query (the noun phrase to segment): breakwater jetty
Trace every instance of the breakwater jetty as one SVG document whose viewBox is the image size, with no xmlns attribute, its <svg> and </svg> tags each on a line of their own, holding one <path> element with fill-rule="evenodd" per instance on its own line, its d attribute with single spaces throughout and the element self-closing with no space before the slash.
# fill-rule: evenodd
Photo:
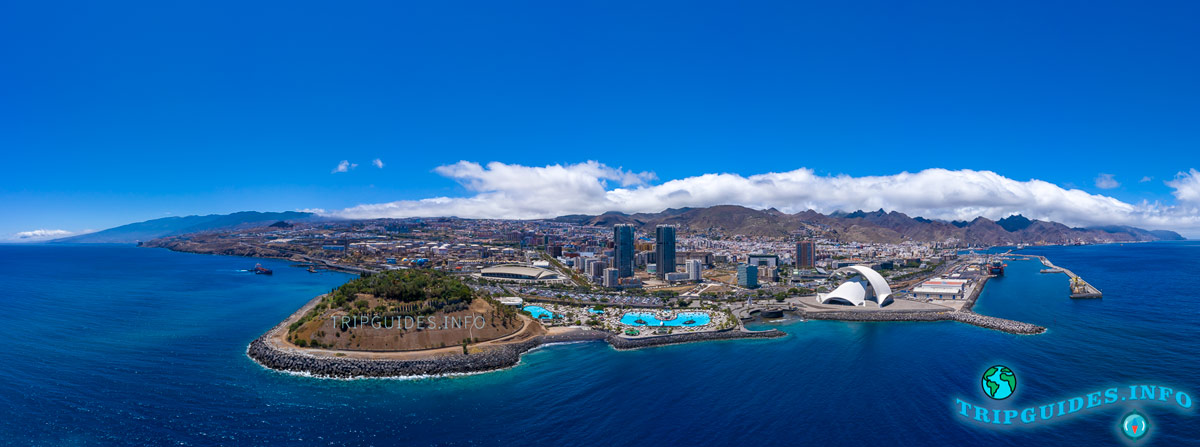
<svg viewBox="0 0 1200 447">
<path fill-rule="evenodd" d="M 539 336 L 522 342 L 495 346 L 483 352 L 467 355 L 460 354 L 408 360 L 346 358 L 314 353 L 296 348 L 280 347 L 270 341 L 267 333 L 254 340 L 247 349 L 247 355 L 260 364 L 274 370 L 309 374 L 320 377 L 343 378 L 376 377 L 416 377 L 474 373 L 502 369 L 516 365 L 523 353 L 543 344 L 603 340 L 610 334 L 597 331 L 580 331 L 575 333 Z"/>
<path fill-rule="evenodd" d="M 1070 281 L 1070 298 L 1075 299 L 1087 299 L 1102 298 L 1102 292 L 1098 289 L 1068 269 L 1055 265 L 1044 256 L 1037 256 L 1042 263 L 1047 268 L 1042 270 L 1042 273 L 1063 273 L 1067 275 Z"/>
<path fill-rule="evenodd" d="M 955 321 L 980 327 L 1020 335 L 1032 335 L 1044 333 L 1046 328 L 1038 325 L 978 314 L 969 310 L 959 311 L 892 311 L 874 312 L 852 311 L 822 312 L 799 312 L 800 316 L 807 319 L 820 320 L 855 321 L 865 322 L 904 321 L 917 322 L 940 321 Z"/>
<path fill-rule="evenodd" d="M 722 340 L 728 340 L 754 338 L 776 338 L 786 336 L 785 332 L 774 329 L 759 331 L 752 331 L 741 328 L 719 331 L 697 332 L 634 338 L 626 338 L 610 334 L 605 340 L 616 349 L 621 350 L 637 349 L 694 342 Z"/>
<path fill-rule="evenodd" d="M 585 329 L 559 334 L 537 336 L 520 342 L 490 346 L 478 353 L 445 355 L 419 359 L 373 359 L 338 357 L 334 354 L 282 345 L 273 335 L 277 329 L 287 327 L 280 325 L 251 342 L 247 349 L 247 355 L 256 362 L 270 369 L 329 378 L 394 377 L 421 377 L 476 373 L 504 369 L 518 364 L 522 354 L 542 345 L 558 343 L 605 341 L 619 351 L 704 341 L 755 338 L 775 338 L 785 336 L 784 332 L 774 329 L 763 331 L 749 331 L 741 328 L 722 331 L 688 333 L 634 338 L 627 338 L 603 331 Z"/>
</svg>

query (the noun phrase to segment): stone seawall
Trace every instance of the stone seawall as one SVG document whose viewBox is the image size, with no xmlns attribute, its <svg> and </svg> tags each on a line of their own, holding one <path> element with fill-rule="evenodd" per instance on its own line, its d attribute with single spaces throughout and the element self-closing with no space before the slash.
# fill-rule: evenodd
<svg viewBox="0 0 1200 447">
<path fill-rule="evenodd" d="M 863 321 L 937 321 L 952 319 L 948 315 L 951 311 L 843 311 L 821 312 L 806 312 L 800 311 L 800 316 L 807 319 L 820 320 Z"/>
<path fill-rule="evenodd" d="M 749 331 L 738 329 L 731 329 L 723 331 L 686 333 L 631 339 L 611 335 L 607 340 L 615 349 L 626 350 L 704 341 L 755 338 L 775 338 L 785 336 L 785 332 L 774 329 L 759 331 Z"/>
<path fill-rule="evenodd" d="M 1008 333 L 1022 335 L 1031 335 L 1044 333 L 1047 328 L 1032 324 L 978 314 L 970 311 L 916 311 L 878 312 L 847 311 L 837 312 L 799 312 L 800 316 L 807 319 L 822 320 L 861 321 L 955 321 L 983 328 L 996 330 Z"/>
<path fill-rule="evenodd" d="M 346 358 L 312 354 L 296 348 L 278 348 L 267 342 L 265 335 L 253 341 L 248 347 L 247 355 L 263 366 L 276 370 L 307 373 L 323 377 L 351 378 L 356 377 L 386 377 L 425 376 L 472 373 L 502 369 L 518 364 L 521 354 L 541 345 L 552 343 L 605 340 L 610 334 L 598 331 L 581 331 L 568 334 L 539 336 L 523 342 L 492 347 L 482 352 L 467 355 L 459 354 L 442 356 L 416 360 L 399 360 Z"/>
<path fill-rule="evenodd" d="M 1022 335 L 1031 335 L 1044 333 L 1046 328 L 1038 325 L 1000 318 L 983 315 L 968 311 L 964 312 L 951 312 L 951 318 L 956 321 L 989 329 L 999 330 L 1005 332 Z"/>
<path fill-rule="evenodd" d="M 735 330 L 678 334 L 634 339 L 623 338 L 607 332 L 588 330 L 583 330 L 566 334 L 538 336 L 526 341 L 492 347 L 482 352 L 467 355 L 459 354 L 416 360 L 357 359 L 312 354 L 297 348 L 279 348 L 266 341 L 271 331 L 252 341 L 247 350 L 247 356 L 265 367 L 276 370 L 311 374 L 315 376 L 340 378 L 428 376 L 484 372 L 507 368 L 517 364 L 522 354 L 543 344 L 605 340 L 617 350 L 625 350 L 692 342 L 749 338 L 770 338 L 784 336 L 784 332 L 773 329 L 768 331 L 749 331 Z"/>
</svg>

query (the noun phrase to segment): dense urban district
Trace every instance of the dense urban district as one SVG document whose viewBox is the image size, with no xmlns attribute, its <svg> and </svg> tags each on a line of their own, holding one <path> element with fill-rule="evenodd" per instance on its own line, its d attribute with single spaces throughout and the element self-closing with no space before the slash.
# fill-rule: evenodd
<svg viewBox="0 0 1200 447">
<path fill-rule="evenodd" d="M 286 259 L 311 272 L 334 270 L 358 273 L 361 278 L 312 301 L 252 344 L 248 354 L 267 367 L 334 376 L 380 376 L 471 372 L 512 366 L 524 351 L 547 342 L 603 339 L 620 349 L 714 339 L 779 337 L 783 331 L 749 331 L 745 322 L 783 318 L 859 321 L 955 321 L 1016 334 L 1039 334 L 1045 327 L 976 314 L 971 309 L 988 279 L 1004 273 L 1006 261 L 1031 257 L 983 249 L 999 245 L 1076 244 L 1147 241 L 1178 238 L 1178 234 L 1123 227 L 1082 229 L 1013 216 L 998 221 L 944 222 L 879 211 L 824 215 L 810 211 L 790 215 L 775 211 L 722 206 L 629 215 L 617 213 L 535 220 L 436 218 L 330 220 L 294 214 L 293 219 L 252 223 L 165 236 L 139 243 L 180 251 Z M 1071 298 L 1099 298 L 1102 293 L 1069 271 L 1039 257 L 1047 272 L 1068 274 Z"/>
</svg>

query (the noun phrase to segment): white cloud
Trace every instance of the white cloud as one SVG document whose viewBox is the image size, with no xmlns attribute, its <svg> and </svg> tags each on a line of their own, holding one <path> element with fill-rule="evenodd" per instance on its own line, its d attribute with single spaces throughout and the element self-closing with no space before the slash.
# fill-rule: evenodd
<svg viewBox="0 0 1200 447">
<path fill-rule="evenodd" d="M 1096 177 L 1095 182 L 1096 187 L 1103 189 L 1112 189 L 1120 186 L 1120 182 L 1116 181 L 1113 174 L 1101 173 Z"/>
<path fill-rule="evenodd" d="M 1152 181 L 1154 177 L 1150 176 L 1144 176 L 1140 181 L 1139 179 L 1139 183 L 1143 183 Z"/>
<path fill-rule="evenodd" d="M 322 208 L 305 208 L 301 209 L 297 209 L 294 211 L 304 213 L 323 214 L 327 214 L 326 210 Z"/>
<path fill-rule="evenodd" d="M 1196 206 L 1200 206 L 1200 172 L 1195 169 L 1190 169 L 1189 173 L 1178 172 L 1174 180 L 1165 182 L 1166 185 L 1174 189 L 1173 194 L 1179 202 L 1189 204 Z"/>
<path fill-rule="evenodd" d="M 18 232 L 13 235 L 15 239 L 22 240 L 40 240 L 58 238 L 69 236 L 75 234 L 74 232 L 58 229 L 37 229 L 35 230 Z"/>
<path fill-rule="evenodd" d="M 332 170 L 331 173 L 344 173 L 357 167 L 358 165 L 354 163 L 350 163 L 348 160 L 342 160 L 337 166 L 337 167 Z"/>
<path fill-rule="evenodd" d="M 1133 205 L 1111 197 L 1063 187 L 1040 180 L 1017 181 L 989 171 L 932 169 L 881 176 L 822 176 L 807 168 L 745 176 L 722 172 L 653 183 L 654 173 L 626 171 L 596 162 L 538 167 L 493 162 L 486 165 L 462 161 L 433 170 L 456 181 L 471 193 L 468 197 L 442 197 L 360 205 L 329 214 L 349 218 L 456 216 L 472 218 L 544 218 L 577 213 L 596 214 L 608 211 L 635 212 L 656 212 L 671 208 L 734 204 L 760 209 L 773 207 L 789 213 L 812 209 L 822 212 L 883 209 L 900 211 L 913 216 L 946 219 L 971 219 L 981 215 L 995 220 L 1018 212 L 1030 218 L 1056 221 L 1075 226 L 1122 224 L 1200 232 L 1200 175 L 1194 170 L 1167 184 L 1177 189 L 1178 206 L 1144 202 Z"/>
<path fill-rule="evenodd" d="M 372 164 L 378 168 L 382 169 L 384 167 L 384 163 L 382 162 L 380 158 L 375 158 L 372 162 Z"/>
</svg>

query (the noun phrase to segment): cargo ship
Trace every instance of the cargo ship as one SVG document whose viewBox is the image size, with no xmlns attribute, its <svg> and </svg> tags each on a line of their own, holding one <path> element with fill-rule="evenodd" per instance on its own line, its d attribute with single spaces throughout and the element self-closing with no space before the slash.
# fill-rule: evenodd
<svg viewBox="0 0 1200 447">
<path fill-rule="evenodd" d="M 250 271 L 256 274 L 261 274 L 270 275 L 274 274 L 272 270 L 264 267 L 260 264 L 256 264 L 254 268 Z"/>
<path fill-rule="evenodd" d="M 990 274 L 996 276 L 1000 276 L 1004 275 L 1004 271 L 1006 266 L 1007 265 L 998 260 L 995 260 L 990 263 L 988 270 Z"/>
</svg>

